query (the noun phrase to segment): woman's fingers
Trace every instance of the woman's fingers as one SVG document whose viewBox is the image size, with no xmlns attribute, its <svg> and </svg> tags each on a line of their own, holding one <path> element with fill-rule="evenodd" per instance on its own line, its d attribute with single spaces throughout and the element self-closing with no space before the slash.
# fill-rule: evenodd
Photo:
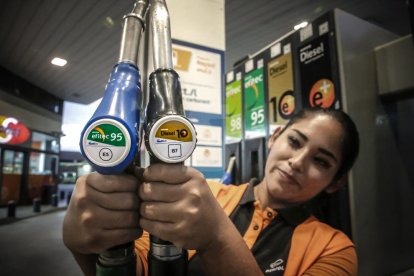
<svg viewBox="0 0 414 276">
<path fill-rule="evenodd" d="M 144 170 L 143 176 L 146 182 L 163 182 L 171 184 L 180 184 L 185 182 L 191 179 L 193 175 L 189 174 L 190 168 L 184 166 L 180 164 L 164 164 L 158 163 L 152 165 Z"/>
<path fill-rule="evenodd" d="M 89 253 L 88 254 L 92 253 L 97 254 L 102 253 L 103 251 L 118 245 L 133 241 L 141 236 L 143 231 L 139 227 L 134 229 L 114 229 L 110 230 L 102 231 L 98 233 L 91 233 L 89 232 L 85 234 L 84 239 L 80 248 Z"/>
<path fill-rule="evenodd" d="M 123 175 L 101 175 L 96 172 L 87 176 L 83 176 L 78 179 L 76 185 L 72 198 L 65 216 L 63 227 L 63 238 L 65 245 L 73 251 L 84 254 L 98 253 L 113 246 L 127 242 L 132 241 L 141 235 L 142 231 L 139 225 L 139 210 L 138 183 L 137 179 L 133 176 Z"/>
<path fill-rule="evenodd" d="M 152 201 L 171 202 L 178 201 L 188 196 L 194 188 L 194 183 L 201 183 L 202 186 L 205 182 L 204 176 L 198 171 L 192 168 L 176 164 L 155 164 L 145 169 L 144 174 L 145 181 L 140 186 L 138 191 L 140 198 L 144 201 Z"/>
<path fill-rule="evenodd" d="M 169 203 L 161 202 L 145 202 L 141 204 L 140 212 L 140 216 L 150 220 L 162 222 L 169 222 L 174 223 L 179 222 L 183 220 L 190 220 L 192 216 L 196 213 L 197 208 L 190 206 L 185 205 L 184 202 L 173 202 Z"/>
<path fill-rule="evenodd" d="M 178 232 L 174 230 L 175 225 L 174 223 L 166 222 L 162 222 L 151 220 L 141 217 L 140 220 L 140 225 L 144 230 L 161 239 L 169 241 L 176 241 Z"/>
<path fill-rule="evenodd" d="M 138 188 L 138 180 L 134 176 L 125 174 L 123 175 L 104 175 L 96 173 L 92 173 L 87 176 L 86 181 L 86 185 L 87 185 L 102 193 L 125 192 L 136 192 Z"/>
<path fill-rule="evenodd" d="M 146 201 L 174 202 L 182 198 L 185 192 L 183 185 L 173 184 L 174 185 L 158 182 L 145 182 L 140 185 L 138 193 L 141 200 Z"/>
<path fill-rule="evenodd" d="M 139 215 L 138 210 L 132 211 L 117 211 L 105 210 L 105 216 L 108 221 L 103 225 L 102 225 L 104 229 L 124 229 L 128 228 L 130 229 L 139 228 Z"/>
<path fill-rule="evenodd" d="M 103 208 L 111 210 L 138 211 L 139 207 L 139 198 L 135 193 L 127 192 L 123 192 L 103 193 L 98 191 L 91 187 L 88 191 L 90 199 L 97 205 Z"/>
<path fill-rule="evenodd" d="M 206 248 L 211 241 L 215 239 L 217 230 L 214 226 L 219 224 L 227 217 L 216 201 L 202 173 L 193 168 L 180 165 L 162 164 L 155 164 L 145 169 L 143 176 L 145 181 L 140 187 L 138 192 L 142 201 L 140 209 L 140 225 L 143 229 L 156 236 L 174 243 L 176 245 L 185 248 L 202 249 Z"/>
<path fill-rule="evenodd" d="M 80 219 L 80 223 L 85 229 L 89 229 L 91 230 L 95 229 L 100 230 L 119 229 L 134 228 L 139 228 L 139 215 L 138 210 L 134 211 L 121 211 L 117 210 L 115 211 L 102 208 L 98 206 L 90 206 L 92 207 L 84 211 L 81 215 Z"/>
</svg>

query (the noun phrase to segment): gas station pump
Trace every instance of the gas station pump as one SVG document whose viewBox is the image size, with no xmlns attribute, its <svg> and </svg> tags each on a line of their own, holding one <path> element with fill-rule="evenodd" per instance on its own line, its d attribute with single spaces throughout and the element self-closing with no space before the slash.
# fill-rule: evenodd
<svg viewBox="0 0 414 276">
<path fill-rule="evenodd" d="M 250 182 L 251 178 L 256 178 L 260 180 L 264 178 L 264 172 L 266 157 L 266 138 L 262 137 L 251 139 L 241 141 L 241 150 L 243 154 L 243 157 L 241 161 L 241 179 L 242 183 Z"/>
</svg>

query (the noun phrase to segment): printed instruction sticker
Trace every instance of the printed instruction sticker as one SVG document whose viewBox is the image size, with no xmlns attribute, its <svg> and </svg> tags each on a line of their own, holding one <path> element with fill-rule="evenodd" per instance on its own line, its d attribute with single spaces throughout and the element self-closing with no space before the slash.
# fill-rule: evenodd
<svg viewBox="0 0 414 276">
<path fill-rule="evenodd" d="M 108 167 L 110 166 L 114 166 L 121 163 L 129 153 L 131 142 L 127 129 L 117 121 L 109 119 L 105 119 L 94 122 L 85 133 L 85 137 L 83 141 L 83 149 L 87 157 L 94 163 L 100 166 Z"/>
</svg>

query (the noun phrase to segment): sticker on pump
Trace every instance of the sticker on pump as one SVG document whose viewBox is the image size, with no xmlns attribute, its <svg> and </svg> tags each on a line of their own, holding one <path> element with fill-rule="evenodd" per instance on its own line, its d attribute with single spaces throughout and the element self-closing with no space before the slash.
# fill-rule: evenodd
<svg viewBox="0 0 414 276">
<path fill-rule="evenodd" d="M 174 115 L 169 115 L 158 120 L 153 126 L 149 136 L 150 151 L 160 160 L 169 163 L 182 162 L 190 156 L 194 150 L 196 142 L 195 129 L 191 123 L 186 119 L 180 116 Z"/>
<path fill-rule="evenodd" d="M 83 140 L 83 149 L 88 159 L 97 165 L 105 167 L 115 166 L 121 163 L 127 156 L 131 147 L 131 141 L 127 129 L 120 123 L 111 119 L 103 119 L 95 122 L 89 126 L 85 133 Z"/>
</svg>

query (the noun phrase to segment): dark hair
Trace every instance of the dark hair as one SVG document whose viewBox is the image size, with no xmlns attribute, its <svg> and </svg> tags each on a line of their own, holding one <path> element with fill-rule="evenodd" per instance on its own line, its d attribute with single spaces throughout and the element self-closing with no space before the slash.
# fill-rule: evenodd
<svg viewBox="0 0 414 276">
<path fill-rule="evenodd" d="M 282 132 L 297 122 L 307 118 L 313 117 L 321 114 L 329 116 L 336 120 L 341 125 L 344 132 L 344 138 L 342 146 L 342 160 L 341 165 L 338 170 L 334 178 L 336 180 L 343 176 L 351 169 L 355 162 L 359 152 L 359 134 L 357 128 L 355 124 L 348 114 L 340 110 L 328 109 L 302 109 L 295 114 L 294 114 L 290 120 L 282 131 Z"/>
</svg>

